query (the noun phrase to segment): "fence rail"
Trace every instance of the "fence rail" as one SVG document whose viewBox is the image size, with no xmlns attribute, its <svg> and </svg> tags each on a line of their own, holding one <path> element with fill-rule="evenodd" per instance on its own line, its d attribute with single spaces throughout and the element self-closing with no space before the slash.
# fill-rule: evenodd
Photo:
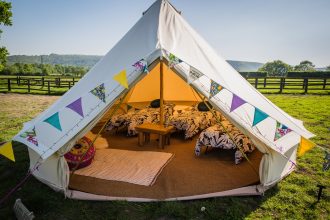
<svg viewBox="0 0 330 220">
<path fill-rule="evenodd" d="M 45 93 L 49 95 L 54 94 L 62 94 L 75 85 L 75 83 L 79 81 L 79 79 L 73 77 L 71 78 L 66 78 L 58 77 L 54 78 L 40 77 L 23 77 L 19 76 L 15 77 L 5 77 L 1 76 L 0 79 L 0 91 L 9 91 L 7 92 L 23 91 L 27 93 L 34 91 L 41 93 Z"/>
<path fill-rule="evenodd" d="M 285 91 L 287 93 L 308 93 L 309 91 L 318 92 L 326 92 L 330 95 L 330 77 L 322 77 L 324 78 L 316 77 L 246 77 L 246 80 L 251 83 L 254 87 L 262 92 L 267 93 L 275 93 L 273 92 L 282 93 Z M 78 82 L 80 78 L 48 77 L 28 77 L 18 76 L 16 77 L 0 76 L 0 92 L 22 92 L 26 93 L 55 94 L 62 94 L 64 93 Z"/>
</svg>

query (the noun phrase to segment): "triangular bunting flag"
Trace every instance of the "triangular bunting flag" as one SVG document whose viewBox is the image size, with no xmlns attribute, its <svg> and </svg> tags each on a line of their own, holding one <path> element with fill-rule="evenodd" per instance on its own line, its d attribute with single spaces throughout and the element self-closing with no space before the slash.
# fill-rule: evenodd
<svg viewBox="0 0 330 220">
<path fill-rule="evenodd" d="M 298 156 L 302 156 L 303 154 L 311 149 L 316 146 L 316 144 L 309 140 L 301 136 L 300 146 L 298 152 Z"/>
<path fill-rule="evenodd" d="M 38 146 L 38 141 L 36 137 L 35 126 L 33 129 L 23 132 L 25 133 L 20 134 L 20 137 L 24 138 L 29 142 L 37 146 Z"/>
<path fill-rule="evenodd" d="M 238 96 L 234 94 L 233 95 L 231 106 L 230 111 L 231 112 L 233 111 L 242 105 L 246 103 L 246 101 L 242 99 Z"/>
<path fill-rule="evenodd" d="M 218 94 L 223 88 L 222 86 L 215 82 L 216 81 L 211 80 L 210 95 L 209 99 L 210 98 L 211 98 Z"/>
<path fill-rule="evenodd" d="M 287 134 L 292 131 L 291 129 L 277 121 L 276 124 L 276 129 L 275 134 L 274 141 L 276 141 Z"/>
<path fill-rule="evenodd" d="M 188 83 L 190 84 L 202 76 L 203 76 L 203 73 L 202 73 L 195 68 L 191 66 L 190 67 L 189 75 L 188 79 Z"/>
<path fill-rule="evenodd" d="M 62 130 L 59 118 L 59 113 L 57 112 L 48 118 L 43 121 L 47 123 L 48 123 L 60 131 L 62 131 Z"/>
<path fill-rule="evenodd" d="M 173 54 L 171 52 L 169 55 L 169 67 L 171 68 L 178 64 L 182 62 L 182 60 L 181 60 Z"/>
<path fill-rule="evenodd" d="M 255 126 L 262 121 L 268 117 L 268 115 L 262 111 L 257 108 L 255 108 L 254 117 L 252 126 Z"/>
<path fill-rule="evenodd" d="M 79 98 L 73 102 L 65 107 L 69 108 L 78 114 L 82 117 L 84 117 L 82 106 L 82 98 Z"/>
<path fill-rule="evenodd" d="M 133 66 L 134 66 L 137 71 L 145 72 L 149 72 L 148 70 L 148 66 L 146 61 L 143 59 L 141 59 L 141 60 L 132 65 Z"/>
<path fill-rule="evenodd" d="M 119 74 L 114 75 L 113 79 L 117 81 L 118 83 L 119 81 L 119 84 L 128 89 L 128 83 L 126 74 L 126 70 L 124 70 L 118 73 Z"/>
<path fill-rule="evenodd" d="M 132 106 L 128 104 L 127 105 L 127 110 L 128 112 L 131 108 L 132 110 Z"/>
<path fill-rule="evenodd" d="M 105 89 L 104 84 L 102 84 L 96 87 L 92 90 L 90 92 L 101 100 L 105 103 Z"/>
<path fill-rule="evenodd" d="M 15 159 L 12 146 L 12 142 L 10 141 L 8 142 L 7 142 L 0 146 L 0 154 L 15 162 Z"/>
</svg>

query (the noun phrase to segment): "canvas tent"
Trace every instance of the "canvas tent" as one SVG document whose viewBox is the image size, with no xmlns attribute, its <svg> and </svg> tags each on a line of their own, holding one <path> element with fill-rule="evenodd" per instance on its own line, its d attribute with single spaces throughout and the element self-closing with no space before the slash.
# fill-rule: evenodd
<svg viewBox="0 0 330 220">
<path fill-rule="evenodd" d="M 158 87 L 142 86 L 137 83 L 144 80 L 147 86 L 149 77 L 157 79 L 157 74 L 150 75 L 133 64 L 139 61 L 142 66 L 148 65 L 151 74 L 161 60 L 171 63 L 180 60 L 171 70 L 166 66 L 168 80 L 165 84 L 165 99 L 177 101 L 191 101 L 200 100 L 190 88 L 194 88 L 200 94 L 208 98 L 213 107 L 224 115 L 246 135 L 250 138 L 262 154 L 262 158 L 259 167 L 259 182 L 254 185 L 222 192 L 215 192 L 202 195 L 194 195 L 166 199 L 186 199 L 201 198 L 213 196 L 259 194 L 280 180 L 294 170 L 297 150 L 301 137 L 310 138 L 314 135 L 306 130 L 300 121 L 290 116 L 272 103 L 254 88 L 222 58 L 218 55 L 204 39 L 193 29 L 167 0 L 156 0 L 140 19 L 110 51 L 73 87 L 49 108 L 34 119 L 24 124 L 24 128 L 13 139 L 28 145 L 30 160 L 30 168 L 33 169 L 37 162 L 41 163 L 40 167 L 33 173 L 35 177 L 46 184 L 72 198 L 105 200 L 112 199 L 123 199 L 143 201 L 148 201 L 148 198 L 135 198 L 129 196 L 125 198 L 114 198 L 75 191 L 68 188 L 69 182 L 69 169 L 63 155 L 71 149 L 75 142 L 93 128 L 103 116 L 128 90 L 112 78 L 125 69 L 130 90 L 126 102 L 140 102 L 149 101 L 157 97 L 153 96 Z M 291 132 L 277 140 L 273 140 L 278 125 L 288 127 Z M 171 94 L 172 80 L 183 79 L 187 82 L 186 86 L 178 80 L 182 92 Z M 222 89 L 210 95 L 211 83 L 221 85 Z M 27 139 L 23 134 L 28 132 L 33 134 L 33 141 Z M 238 106 L 235 110 L 231 111 L 233 100 L 238 100 Z M 197 72 L 198 77 L 191 75 L 193 71 Z M 150 78 L 149 86 L 153 84 Z M 173 61 L 174 54 L 177 59 Z"/>
</svg>

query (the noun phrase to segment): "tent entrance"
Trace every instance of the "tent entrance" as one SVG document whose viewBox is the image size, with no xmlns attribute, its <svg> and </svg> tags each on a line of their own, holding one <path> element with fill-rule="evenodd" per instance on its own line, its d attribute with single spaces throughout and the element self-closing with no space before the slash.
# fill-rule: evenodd
<svg viewBox="0 0 330 220">
<path fill-rule="evenodd" d="M 184 140 L 182 134 L 178 133 L 174 133 L 171 138 L 171 144 L 166 146 L 164 150 L 158 148 L 157 136 L 152 135 L 150 143 L 141 147 L 138 144 L 137 137 L 127 137 L 125 131 L 116 134 L 102 133 L 101 137 L 96 143 L 97 153 L 102 153 L 102 149 L 107 146 L 112 149 L 117 149 L 135 151 L 143 151 L 166 152 L 174 154 L 173 158 L 163 169 L 152 186 L 143 186 L 126 182 L 112 181 L 91 177 L 74 174 L 70 179 L 69 188 L 80 191 L 98 195 L 102 195 L 116 197 L 129 197 L 159 199 L 173 198 L 219 192 L 238 188 L 259 183 L 259 176 L 256 175 L 248 162 L 244 161 L 238 165 L 234 165 L 234 152 L 229 150 L 223 150 L 213 149 L 206 154 L 202 153 L 198 158 L 194 154 L 194 149 L 196 141 L 196 136 L 191 140 Z M 261 160 L 262 154 L 256 149 L 249 157 L 250 161 L 253 163 L 254 167 L 258 168 Z"/>
<path fill-rule="evenodd" d="M 191 139 L 186 140 L 182 133 L 175 132 L 171 137 L 171 144 L 165 146 L 164 150 L 158 148 L 157 135 L 151 135 L 151 141 L 147 144 L 140 147 L 136 136 L 130 137 L 127 136 L 127 130 L 121 130 L 114 130 L 110 133 L 106 131 L 102 132 L 100 137 L 95 141 L 96 153 L 102 154 L 106 148 L 131 151 L 140 151 L 165 152 L 173 154 L 174 156 L 161 171 L 153 185 L 149 186 L 138 185 L 126 182 L 109 180 L 108 179 L 76 174 L 70 177 L 69 188 L 75 190 L 93 194 L 114 197 L 130 197 L 154 199 L 162 199 L 201 195 L 226 191 L 252 185 L 258 184 L 260 179 L 246 159 L 240 165 L 235 165 L 234 160 L 234 151 L 230 150 L 226 150 L 212 149 L 209 153 L 196 157 L 194 151 L 198 134 Z M 160 67 L 159 62 L 155 61 L 152 65 L 150 72 L 132 87 L 125 98 L 122 102 L 118 100 L 104 115 L 91 131 L 92 133 L 97 134 L 109 117 L 116 105 L 122 103 L 116 114 L 124 114 L 128 112 L 130 108 L 143 109 L 150 104 L 153 99 L 159 99 L 160 83 L 160 78 L 159 73 Z M 201 101 L 200 95 L 176 73 L 165 64 L 163 69 L 164 73 L 164 101 L 171 104 L 190 106 Z M 258 170 L 262 155 L 258 149 L 248 156 L 253 166 Z M 131 163 L 128 160 L 124 162 Z"/>
</svg>

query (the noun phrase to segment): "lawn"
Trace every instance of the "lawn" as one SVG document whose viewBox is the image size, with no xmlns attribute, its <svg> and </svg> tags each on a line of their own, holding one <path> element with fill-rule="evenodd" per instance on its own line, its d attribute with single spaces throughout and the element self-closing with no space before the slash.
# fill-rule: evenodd
<svg viewBox="0 0 330 220">
<path fill-rule="evenodd" d="M 8 200 L 0 210 L 0 219 L 9 219 L 14 218 L 12 208 L 15 200 L 20 197 L 23 203 L 40 219 L 244 219 L 329 219 L 330 213 L 330 171 L 322 172 L 322 165 L 324 152 L 319 148 L 315 148 L 298 159 L 298 170 L 290 175 L 273 188 L 267 191 L 264 196 L 215 198 L 194 201 L 178 202 L 132 203 L 126 202 L 104 202 L 80 201 L 67 199 L 60 193 L 56 193 L 47 186 L 32 178 Z M 306 127 L 318 136 L 312 139 L 320 145 L 330 145 L 330 96 L 310 95 L 267 95 L 267 97 L 284 110 L 293 116 L 304 121 Z M 0 141 L 8 140 L 19 131 L 25 121 L 30 120 L 47 107 L 59 97 L 52 96 L 5 94 L 0 94 Z M 15 143 L 14 148 L 16 164 L 0 156 L 0 193 L 1 197 L 24 176 L 28 168 L 29 161 L 26 148 L 22 144 Z M 322 184 L 328 187 L 324 192 L 322 200 L 317 204 L 317 184 Z M 206 207 L 205 211 L 201 212 L 201 207 Z"/>
</svg>

